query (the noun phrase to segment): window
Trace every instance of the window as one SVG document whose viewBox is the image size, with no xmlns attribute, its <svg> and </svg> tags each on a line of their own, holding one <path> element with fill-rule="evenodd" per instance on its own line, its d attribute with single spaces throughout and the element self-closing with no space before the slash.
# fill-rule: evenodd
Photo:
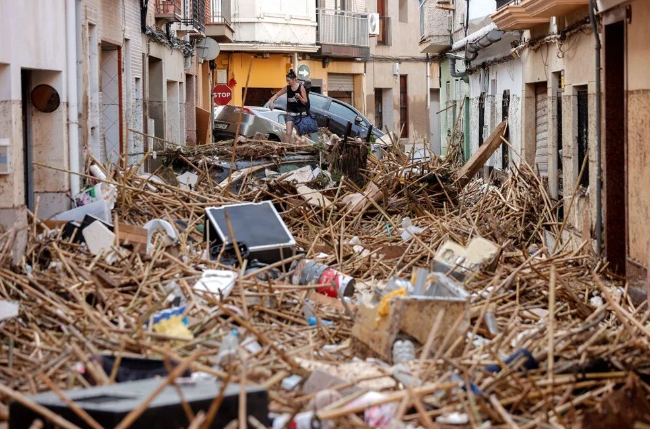
<svg viewBox="0 0 650 429">
<path fill-rule="evenodd" d="M 345 11 L 349 11 L 349 0 L 336 0 L 336 9 L 339 10 Z"/>
<path fill-rule="evenodd" d="M 331 113 L 340 117 L 347 121 L 354 123 L 357 116 L 357 113 L 340 103 L 333 101 L 328 109 Z"/>
<path fill-rule="evenodd" d="M 327 102 L 327 99 L 324 97 L 316 95 L 310 93 L 309 98 L 311 107 L 315 107 L 317 108 L 324 109 Z"/>
<path fill-rule="evenodd" d="M 408 9 L 409 5 L 408 4 L 408 0 L 399 0 L 399 21 L 403 23 L 407 23 L 408 21 Z"/>
</svg>

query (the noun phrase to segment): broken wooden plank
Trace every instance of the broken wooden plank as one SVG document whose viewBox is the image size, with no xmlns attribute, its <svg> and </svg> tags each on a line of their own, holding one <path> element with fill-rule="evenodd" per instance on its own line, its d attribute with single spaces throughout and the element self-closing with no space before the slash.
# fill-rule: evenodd
<svg viewBox="0 0 650 429">
<path fill-rule="evenodd" d="M 488 138 L 479 148 L 464 166 L 456 173 L 455 178 L 456 182 L 460 188 L 465 187 L 497 149 L 501 143 L 501 137 L 505 136 L 505 132 L 507 127 L 507 121 L 504 121 L 498 125 Z"/>
</svg>

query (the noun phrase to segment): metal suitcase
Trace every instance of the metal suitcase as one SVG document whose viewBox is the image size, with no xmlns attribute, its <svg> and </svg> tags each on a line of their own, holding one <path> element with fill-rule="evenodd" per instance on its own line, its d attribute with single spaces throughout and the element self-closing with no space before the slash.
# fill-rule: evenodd
<svg viewBox="0 0 650 429">
<path fill-rule="evenodd" d="M 187 379 L 177 379 L 177 383 L 182 392 L 182 399 L 173 385 L 169 385 L 152 401 L 144 412 L 129 428 L 134 429 L 175 429 L 189 426 L 182 404 L 183 399 L 189 405 L 195 414 L 201 411 L 207 412 L 214 399 L 219 396 L 223 384 L 212 381 L 193 382 Z M 108 429 L 116 427 L 127 414 L 138 407 L 164 380 L 158 378 L 83 389 L 77 389 L 65 392 L 66 396 L 84 410 L 104 428 Z M 230 384 L 226 389 L 225 396 L 217 415 L 210 426 L 211 429 L 222 429 L 232 421 L 238 418 L 240 385 Z M 90 428 L 88 424 L 70 409 L 68 405 L 52 392 L 47 392 L 30 397 L 32 401 L 47 408 L 83 429 Z M 253 416 L 264 425 L 268 424 L 268 394 L 265 389 L 246 386 L 246 413 Z M 36 418 L 45 422 L 44 429 L 53 429 L 55 426 L 27 407 L 17 402 L 11 402 L 9 408 L 9 429 L 28 429 Z"/>
<path fill-rule="evenodd" d="M 214 253 L 218 253 L 218 249 L 225 244 L 233 244 L 225 214 L 227 211 L 234 237 L 238 245 L 245 244 L 248 248 L 250 260 L 256 259 L 261 262 L 271 264 L 278 262 L 295 255 L 296 242 L 292 235 L 271 202 L 267 201 L 258 203 L 247 203 L 205 208 L 205 239 L 209 244 L 209 249 L 216 248 Z"/>
</svg>

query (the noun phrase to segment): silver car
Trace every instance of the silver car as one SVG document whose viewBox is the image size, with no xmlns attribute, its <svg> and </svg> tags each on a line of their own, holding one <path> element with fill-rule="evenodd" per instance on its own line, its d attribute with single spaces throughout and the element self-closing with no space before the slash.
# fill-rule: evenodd
<svg viewBox="0 0 650 429">
<path fill-rule="evenodd" d="M 243 114 L 240 107 L 234 106 L 222 106 L 215 109 L 215 117 L 213 127 L 214 142 L 234 139 L 241 113 L 241 125 L 239 131 L 240 135 L 250 138 L 254 137 L 256 133 L 268 135 L 268 140 L 281 142 L 286 134 L 286 128 L 284 118 L 285 112 L 277 109 L 272 111 L 268 108 L 251 106 L 252 107 L 244 107 Z"/>
</svg>

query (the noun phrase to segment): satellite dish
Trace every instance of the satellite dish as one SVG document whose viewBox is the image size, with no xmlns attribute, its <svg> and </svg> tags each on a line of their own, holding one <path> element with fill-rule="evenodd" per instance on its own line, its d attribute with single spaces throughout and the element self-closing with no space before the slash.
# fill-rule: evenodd
<svg viewBox="0 0 650 429">
<path fill-rule="evenodd" d="M 211 61 L 217 58 L 220 52 L 220 47 L 218 43 L 213 39 L 209 37 L 206 37 L 199 42 L 196 46 L 198 55 L 201 60 L 206 61 L 204 60 Z"/>
</svg>

